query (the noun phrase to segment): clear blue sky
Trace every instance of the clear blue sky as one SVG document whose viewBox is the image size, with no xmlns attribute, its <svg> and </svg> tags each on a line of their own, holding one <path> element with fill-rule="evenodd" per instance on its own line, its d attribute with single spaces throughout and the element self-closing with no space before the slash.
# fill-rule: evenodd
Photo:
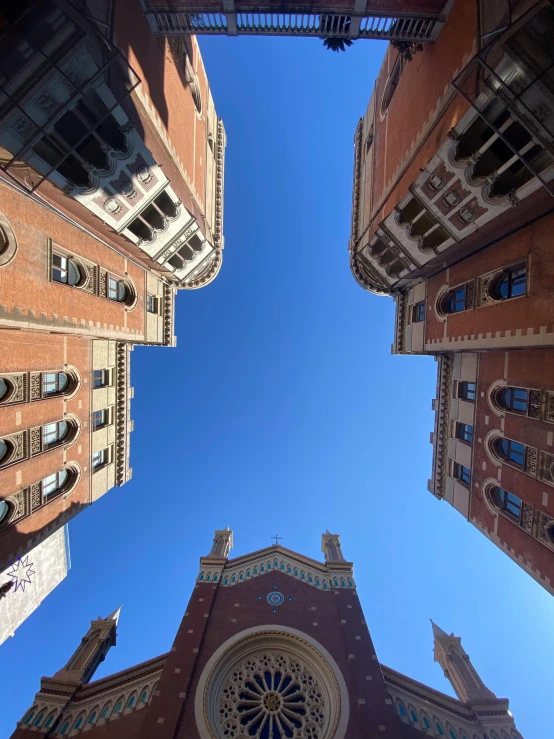
<svg viewBox="0 0 554 739">
<path fill-rule="evenodd" d="M 433 663 L 430 616 L 446 631 L 458 634 L 484 680 L 498 696 L 508 697 L 520 731 L 528 739 L 552 737 L 554 600 L 446 503 L 439 503 L 426 490 L 431 464 L 435 363 L 432 358 L 391 356 L 393 301 L 365 293 L 352 278 L 348 263 L 354 128 L 364 113 L 385 46 L 376 42 L 358 42 L 343 55 L 329 53 L 318 40 L 252 38 L 200 40 L 215 100 L 228 134 L 225 193 L 225 248 L 222 272 L 210 287 L 177 296 L 177 349 L 137 348 L 132 356 L 133 401 L 132 482 L 113 490 L 70 524 L 73 567 L 68 577 L 0 650 L 0 684 L 5 688 L 0 737 L 8 737 L 39 687 L 40 675 L 53 675 L 74 651 L 93 617 L 104 616 L 123 602 L 117 645 L 96 674 L 99 678 L 169 650 L 198 572 L 198 558 L 209 551 L 214 529 L 230 525 L 234 531 L 235 556 L 268 546 L 276 531 L 284 546 L 320 559 L 320 536 L 326 527 L 341 534 L 344 554 L 354 561 L 357 586 L 379 658 L 383 663 L 445 692 L 451 692 L 439 666 Z"/>
</svg>

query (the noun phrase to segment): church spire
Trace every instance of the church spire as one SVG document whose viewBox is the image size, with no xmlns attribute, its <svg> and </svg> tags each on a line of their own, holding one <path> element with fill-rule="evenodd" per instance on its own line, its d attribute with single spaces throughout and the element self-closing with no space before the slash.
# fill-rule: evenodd
<svg viewBox="0 0 554 739">
<path fill-rule="evenodd" d="M 345 560 L 341 550 L 340 535 L 330 533 L 327 528 L 326 531 L 322 536 L 321 543 L 321 550 L 325 557 L 326 562 L 338 562 L 336 561 L 344 562 Z"/>
<path fill-rule="evenodd" d="M 450 682 L 460 701 L 467 703 L 471 703 L 475 701 L 489 701 L 496 698 L 493 692 L 488 689 L 472 664 L 470 658 L 461 645 L 461 639 L 453 634 L 448 635 L 436 624 L 431 619 L 434 641 L 434 660 L 440 664 L 443 669 L 445 675 Z"/>
<path fill-rule="evenodd" d="M 68 683 L 85 684 L 90 681 L 99 665 L 104 659 L 110 648 L 116 644 L 116 636 L 117 626 L 122 606 L 120 606 L 107 617 L 93 620 L 88 632 L 83 638 L 80 645 L 64 667 L 55 674 L 54 678 Z"/>
<path fill-rule="evenodd" d="M 229 526 L 224 529 L 215 531 L 214 537 L 211 550 L 207 557 L 215 557 L 227 559 L 233 546 L 233 533 Z"/>
</svg>

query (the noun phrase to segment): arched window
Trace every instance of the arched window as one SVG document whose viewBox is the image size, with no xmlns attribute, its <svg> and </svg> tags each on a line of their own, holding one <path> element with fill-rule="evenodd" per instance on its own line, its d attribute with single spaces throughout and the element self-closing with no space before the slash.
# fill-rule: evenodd
<svg viewBox="0 0 554 739">
<path fill-rule="evenodd" d="M 125 303 L 128 299 L 129 295 L 128 289 L 124 281 L 110 275 L 108 275 L 107 284 L 107 297 L 112 301 Z"/>
<path fill-rule="evenodd" d="M 521 516 L 522 502 L 520 498 L 502 488 L 497 486 L 492 486 L 489 491 L 489 496 L 493 505 L 503 513 L 519 522 Z"/>
<path fill-rule="evenodd" d="M 75 729 L 79 729 L 82 723 L 83 719 L 82 717 L 79 717 L 76 722 L 74 727 Z"/>
<path fill-rule="evenodd" d="M 68 391 L 71 383 L 71 377 L 65 372 L 46 372 L 42 374 L 42 392 L 45 397 L 64 394 Z"/>
<path fill-rule="evenodd" d="M 431 725 L 429 719 L 425 716 L 423 716 L 423 723 L 426 729 L 430 729 L 431 727 Z"/>
<path fill-rule="evenodd" d="M 46 424 L 42 427 L 42 435 L 43 449 L 46 450 L 56 447 L 63 443 L 70 436 L 70 424 L 64 420 L 52 423 Z"/>
<path fill-rule="evenodd" d="M 75 479 L 75 471 L 65 467 L 64 469 L 49 475 L 41 481 L 42 493 L 43 498 L 51 497 L 60 493 L 62 493 L 69 489 Z"/>
<path fill-rule="evenodd" d="M 44 728 L 49 728 L 52 724 L 54 720 L 55 714 L 51 714 L 47 719 L 44 725 Z"/>
<path fill-rule="evenodd" d="M 44 717 L 44 713 L 41 712 L 34 723 L 34 726 L 40 726 Z"/>
<path fill-rule="evenodd" d="M 467 307 L 466 285 L 464 284 L 450 290 L 440 298 L 440 313 L 449 314 L 465 311 Z"/>
<path fill-rule="evenodd" d="M 397 702 L 397 706 L 398 714 L 401 716 L 406 716 L 406 711 L 403 703 L 401 702 L 403 701 L 399 701 Z"/>
<path fill-rule="evenodd" d="M 147 692 L 146 690 L 142 692 L 139 699 L 139 703 L 145 703 L 147 698 Z"/>
<path fill-rule="evenodd" d="M 522 263 L 505 269 L 497 278 L 492 280 L 490 284 L 489 291 L 492 298 L 496 300 L 504 300 L 525 295 L 526 291 L 526 264 Z"/>
<path fill-rule="evenodd" d="M 442 736 L 444 733 L 443 729 L 440 723 L 438 722 L 436 722 L 435 726 L 438 735 Z"/>
<path fill-rule="evenodd" d="M 453 729 L 449 729 L 449 734 L 451 738 L 452 739 L 457 739 L 456 733 L 455 733 Z"/>
<path fill-rule="evenodd" d="M 116 714 L 121 713 L 122 707 L 122 701 L 118 701 L 114 709 L 114 714 Z"/>
<path fill-rule="evenodd" d="M 67 734 L 69 727 L 69 722 L 65 722 L 65 723 L 61 729 L 60 731 L 60 735 L 64 735 Z"/>
<path fill-rule="evenodd" d="M 24 724 L 30 724 L 33 719 L 35 712 L 33 711 L 31 711 L 26 717 L 24 720 Z"/>
<path fill-rule="evenodd" d="M 399 82 L 401 75 L 405 67 L 405 61 L 403 55 L 399 54 L 394 64 L 384 89 L 383 97 L 381 107 L 381 115 L 384 115 L 387 111 Z"/>
<path fill-rule="evenodd" d="M 133 705 L 135 701 L 135 697 L 133 696 L 131 696 L 128 701 L 127 704 L 127 708 L 131 708 Z"/>
<path fill-rule="evenodd" d="M 10 517 L 11 509 L 10 505 L 4 500 L 0 500 L 0 528 L 3 523 L 7 523 Z"/>
<path fill-rule="evenodd" d="M 418 723 L 419 721 L 418 717 L 415 711 L 411 709 L 410 716 L 413 723 Z"/>
<path fill-rule="evenodd" d="M 0 377 L 0 403 L 4 403 L 8 401 L 13 393 L 14 389 L 13 385 L 8 378 Z"/>
<path fill-rule="evenodd" d="M 507 438 L 496 438 L 493 443 L 493 448 L 496 455 L 501 459 L 519 467 L 523 468 L 525 464 L 525 445 Z"/>
<path fill-rule="evenodd" d="M 104 719 L 108 718 L 110 711 L 110 705 L 107 705 L 102 712 L 100 719 Z"/>
<path fill-rule="evenodd" d="M 83 269 L 75 259 L 65 255 L 53 253 L 52 258 L 51 274 L 52 280 L 70 286 L 79 287 L 83 285 L 86 280 L 86 276 Z"/>
<path fill-rule="evenodd" d="M 494 394 L 494 402 L 501 408 L 513 413 L 527 414 L 529 403 L 529 391 L 524 388 L 509 386 L 498 389 Z"/>
<path fill-rule="evenodd" d="M 7 465 L 11 460 L 13 456 L 15 449 L 14 445 L 10 439 L 0 439 L 0 467 Z"/>
<path fill-rule="evenodd" d="M 96 713 L 97 712 L 93 711 L 90 716 L 88 720 L 89 725 L 90 724 L 94 723 L 96 717 Z"/>
</svg>

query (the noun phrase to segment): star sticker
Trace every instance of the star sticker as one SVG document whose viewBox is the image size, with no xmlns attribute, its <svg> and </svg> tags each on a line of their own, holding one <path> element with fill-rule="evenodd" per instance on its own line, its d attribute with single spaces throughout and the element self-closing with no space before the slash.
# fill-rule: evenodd
<svg viewBox="0 0 554 739">
<path fill-rule="evenodd" d="M 5 573 L 13 579 L 15 587 L 14 588 L 14 593 L 20 587 L 23 592 L 25 591 L 25 584 L 31 584 L 30 576 L 37 573 L 31 569 L 34 564 L 29 562 L 30 557 L 28 555 L 22 560 L 20 556 L 17 563 L 12 564 L 12 571 Z"/>
</svg>

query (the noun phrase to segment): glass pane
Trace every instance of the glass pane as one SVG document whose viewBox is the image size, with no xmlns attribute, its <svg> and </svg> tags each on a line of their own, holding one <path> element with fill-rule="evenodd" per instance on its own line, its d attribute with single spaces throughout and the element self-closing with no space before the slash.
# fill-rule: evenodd
<svg viewBox="0 0 554 739">
<path fill-rule="evenodd" d="M 8 504 L 4 501 L 0 501 L 0 522 L 2 522 L 7 516 L 9 512 L 9 508 Z"/>
<path fill-rule="evenodd" d="M 60 372 L 57 377 L 58 391 L 62 391 L 67 387 L 69 383 L 69 379 L 67 374 L 64 372 Z"/>
<path fill-rule="evenodd" d="M 74 286 L 78 284 L 81 280 L 81 272 L 78 266 L 73 261 L 69 261 L 68 270 L 68 284 Z"/>
<path fill-rule="evenodd" d="M 60 440 L 66 437 L 69 427 L 67 422 L 63 421 L 58 423 L 58 437 Z"/>
<path fill-rule="evenodd" d="M 57 490 L 58 486 L 58 477 L 57 472 L 53 474 L 48 476 L 42 480 L 42 489 L 43 495 L 48 495 Z"/>
<path fill-rule="evenodd" d="M 57 392 L 57 377 L 56 373 L 43 373 L 43 394 L 51 394 Z"/>
<path fill-rule="evenodd" d="M 0 378 L 0 400 L 1 400 L 7 395 L 9 388 L 8 384 L 4 379 Z"/>
<path fill-rule="evenodd" d="M 127 290 L 123 282 L 118 282 L 117 293 L 117 298 L 119 302 L 124 302 L 127 296 Z"/>
<path fill-rule="evenodd" d="M 50 444 L 58 440 L 58 423 L 50 423 L 43 426 L 43 442 L 46 444 Z"/>
</svg>

